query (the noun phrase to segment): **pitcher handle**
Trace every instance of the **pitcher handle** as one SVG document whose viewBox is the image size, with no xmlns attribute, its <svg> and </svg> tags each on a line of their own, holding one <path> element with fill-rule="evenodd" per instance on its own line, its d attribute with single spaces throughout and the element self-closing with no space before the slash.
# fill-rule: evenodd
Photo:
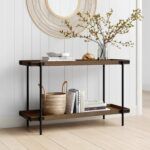
<svg viewBox="0 0 150 150">
<path fill-rule="evenodd" d="M 46 100 L 46 91 L 44 87 L 42 85 L 42 89 L 44 93 L 44 100 Z M 38 84 L 39 86 L 40 88 L 40 84 Z"/>
</svg>

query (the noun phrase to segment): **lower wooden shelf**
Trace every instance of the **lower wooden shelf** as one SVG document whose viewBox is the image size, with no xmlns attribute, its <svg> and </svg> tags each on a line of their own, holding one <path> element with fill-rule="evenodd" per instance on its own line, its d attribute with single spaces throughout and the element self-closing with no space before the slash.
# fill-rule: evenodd
<svg viewBox="0 0 150 150">
<path fill-rule="evenodd" d="M 52 120 L 67 119 L 77 118 L 86 117 L 96 116 L 105 115 L 117 114 L 121 114 L 122 112 L 122 107 L 117 105 L 111 104 L 106 105 L 108 106 L 106 107 L 110 109 L 110 110 L 99 111 L 87 112 L 78 113 L 70 114 L 57 115 L 53 115 L 43 116 L 42 119 L 45 120 Z M 39 121 L 39 117 L 40 111 L 38 110 L 32 110 L 28 111 L 21 111 L 20 110 L 19 115 L 28 120 L 33 121 Z M 123 109 L 124 113 L 129 113 L 131 109 L 123 107 L 125 108 Z"/>
</svg>

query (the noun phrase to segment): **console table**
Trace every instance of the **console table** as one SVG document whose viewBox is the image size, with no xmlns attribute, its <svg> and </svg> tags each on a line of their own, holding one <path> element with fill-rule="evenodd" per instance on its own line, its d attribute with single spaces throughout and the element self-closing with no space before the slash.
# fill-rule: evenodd
<svg viewBox="0 0 150 150">
<path fill-rule="evenodd" d="M 49 120 L 68 119 L 79 118 L 84 117 L 97 116 L 102 115 L 103 117 L 103 119 L 105 119 L 105 115 L 117 114 L 121 114 L 121 125 L 124 126 L 124 113 L 129 113 L 131 109 L 124 107 L 124 67 L 125 65 L 130 63 L 130 61 L 128 60 L 112 59 L 108 59 L 106 60 L 100 60 L 84 61 L 80 60 L 72 61 L 53 61 L 33 60 L 20 60 L 19 63 L 21 65 L 26 66 L 26 79 L 27 83 L 26 90 L 26 110 L 20 111 L 19 114 L 21 116 L 27 120 L 27 127 L 29 127 L 29 122 L 32 121 L 39 121 L 39 132 L 41 136 L 42 134 L 42 121 L 45 120 Z M 120 65 L 121 67 L 121 96 L 121 104 L 120 106 L 113 104 L 109 104 L 106 106 L 110 109 L 108 110 L 101 111 L 85 112 L 71 114 L 55 115 L 50 115 L 44 116 L 42 113 L 42 107 L 43 109 L 42 102 L 42 68 L 45 66 L 82 66 L 85 65 L 102 65 L 103 69 L 103 102 L 105 102 L 105 66 L 108 65 Z M 40 105 L 38 110 L 31 110 L 29 107 L 29 75 L 30 67 L 39 67 L 39 81 L 40 85 L 39 92 L 39 97 Z"/>
</svg>

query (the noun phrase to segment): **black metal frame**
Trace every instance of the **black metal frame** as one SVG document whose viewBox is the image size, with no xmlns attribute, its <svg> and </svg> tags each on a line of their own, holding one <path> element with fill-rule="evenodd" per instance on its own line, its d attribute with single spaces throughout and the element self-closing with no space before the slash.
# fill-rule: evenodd
<svg viewBox="0 0 150 150">
<path fill-rule="evenodd" d="M 27 77 L 26 75 L 27 80 L 27 84 L 26 89 L 27 87 L 27 94 L 26 92 L 27 96 L 26 94 L 27 101 L 26 106 L 26 110 L 29 111 L 29 66 L 27 66 Z M 27 120 L 27 127 L 29 127 L 29 120 Z"/>
<path fill-rule="evenodd" d="M 39 107 L 40 109 L 39 118 L 39 132 L 41 136 L 42 134 L 42 108 L 43 110 L 42 101 L 42 63 L 40 63 L 39 66 L 39 83 L 40 81 L 39 96 L 40 103 Z M 124 110 L 123 112 L 124 108 L 124 65 L 122 62 L 121 67 L 121 90 L 122 94 L 120 95 L 122 95 L 121 100 L 122 98 L 121 103 L 122 108 L 121 117 L 121 123 L 123 127 L 124 125 Z M 26 98 L 27 96 L 26 110 L 29 111 L 29 73 L 30 69 L 29 71 L 29 66 L 27 66 L 27 74 L 26 72 L 27 78 L 26 76 L 27 81 L 27 85 L 26 90 L 27 88 L 27 93 Z M 105 102 L 105 83 L 106 85 L 105 81 L 106 69 L 104 64 L 103 66 L 103 102 Z M 27 127 L 29 127 L 29 120 L 27 120 Z M 105 119 L 105 115 L 103 115 L 103 119 Z"/>
<path fill-rule="evenodd" d="M 121 117 L 122 115 L 121 119 L 121 123 L 123 127 L 124 125 L 124 110 L 123 112 L 124 108 L 124 65 L 122 62 L 121 67 L 121 102 L 122 110 Z M 105 87 L 106 84 L 105 81 L 106 83 L 105 79 L 106 73 L 106 69 L 104 64 L 103 67 L 103 101 L 105 104 L 105 89 L 106 85 Z M 105 115 L 103 115 L 103 119 L 105 119 Z"/>
<path fill-rule="evenodd" d="M 39 68 L 41 69 L 39 70 L 40 72 L 39 71 L 40 77 L 39 75 L 40 81 L 40 92 L 39 90 L 40 94 L 39 96 L 40 98 L 40 115 L 39 119 L 40 123 L 40 135 L 42 135 L 42 109 L 43 111 L 42 102 L 42 64 L 40 64 Z"/>
<path fill-rule="evenodd" d="M 123 112 L 124 108 L 124 64 L 122 62 L 121 67 L 121 77 L 122 83 L 121 82 L 122 86 L 121 90 L 122 88 L 122 94 L 121 92 L 122 98 L 122 126 L 124 126 L 124 110 Z"/>
<path fill-rule="evenodd" d="M 40 82 L 39 87 L 39 96 L 40 102 L 39 109 L 40 107 L 39 122 L 39 127 L 40 135 L 42 135 L 42 64 L 40 64 L 39 67 L 39 84 Z M 30 69 L 29 71 L 29 66 L 27 66 L 26 79 L 27 82 L 26 87 L 27 92 L 26 95 L 27 93 L 26 97 L 27 101 L 26 102 L 26 110 L 29 111 L 29 73 Z M 29 127 L 30 123 L 29 125 L 29 121 L 27 118 L 27 122 L 26 126 Z"/>
<path fill-rule="evenodd" d="M 105 104 L 105 65 L 103 65 L 103 101 Z M 105 115 L 103 115 L 103 119 L 105 119 Z"/>
</svg>

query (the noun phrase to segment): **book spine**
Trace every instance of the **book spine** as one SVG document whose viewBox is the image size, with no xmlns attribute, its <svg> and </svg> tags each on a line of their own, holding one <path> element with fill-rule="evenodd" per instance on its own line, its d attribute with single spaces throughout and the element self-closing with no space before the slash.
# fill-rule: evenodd
<svg viewBox="0 0 150 150">
<path fill-rule="evenodd" d="M 76 113 L 79 113 L 79 105 L 78 102 L 79 104 L 78 96 L 78 92 L 76 92 Z"/>
<path fill-rule="evenodd" d="M 88 110 L 84 112 L 90 112 L 103 111 L 110 111 L 110 109 L 109 108 L 105 108 L 105 109 L 93 110 Z"/>
<path fill-rule="evenodd" d="M 85 108 L 85 111 L 94 110 L 99 110 L 107 108 L 104 106 L 102 107 L 91 107 Z"/>
<path fill-rule="evenodd" d="M 71 113 L 75 112 L 74 111 L 75 99 L 75 94 L 76 93 L 72 92 L 73 96 L 71 107 Z"/>
<path fill-rule="evenodd" d="M 76 92 L 76 113 L 80 113 L 80 93 L 78 89 Z"/>
<path fill-rule="evenodd" d="M 81 110 L 80 112 L 81 108 L 81 100 L 80 91 L 78 91 L 78 107 L 79 109 L 78 111 L 80 114 Z"/>
<path fill-rule="evenodd" d="M 84 112 L 85 110 L 85 92 L 84 91 L 80 91 L 80 112 Z"/>
</svg>

